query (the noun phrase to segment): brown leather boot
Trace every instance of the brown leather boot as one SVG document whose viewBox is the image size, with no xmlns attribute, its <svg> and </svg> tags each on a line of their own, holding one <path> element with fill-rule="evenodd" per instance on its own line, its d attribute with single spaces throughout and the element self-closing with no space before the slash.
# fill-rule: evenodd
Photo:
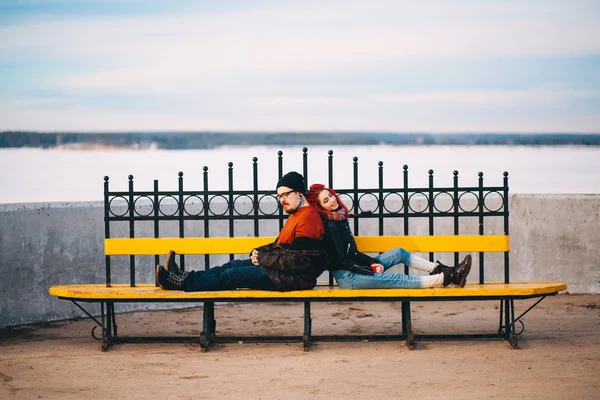
<svg viewBox="0 0 600 400">
<path fill-rule="evenodd" d="M 443 272 L 443 268 L 450 268 L 438 261 L 436 261 L 436 265 L 435 269 L 431 272 L 430 271 L 429 275 L 435 275 L 439 274 Z"/>
<path fill-rule="evenodd" d="M 430 271 L 429 275 L 434 275 L 444 272 L 441 270 L 445 267 L 446 268 L 456 268 L 461 265 L 465 264 L 467 261 L 467 257 L 470 257 L 470 255 L 466 256 L 465 257 L 461 263 L 457 266 L 451 267 L 449 267 L 445 265 L 438 260 L 436 261 L 436 265 L 435 269 L 431 272 Z"/>
<path fill-rule="evenodd" d="M 449 285 L 454 283 L 456 279 L 456 268 L 451 268 L 446 266 L 442 264 L 440 270 L 441 268 L 441 274 L 442 272 L 444 277 L 443 282 L 443 286 L 445 287 Z"/>
<path fill-rule="evenodd" d="M 182 285 L 187 273 L 181 275 L 173 271 L 170 271 L 161 265 L 157 265 L 156 270 L 155 278 L 158 285 L 164 290 L 183 290 Z"/>
<path fill-rule="evenodd" d="M 471 255 L 467 255 L 459 265 L 455 267 L 449 267 L 443 264 L 438 261 L 436 268 L 430 275 L 437 273 L 444 273 L 444 278 L 443 287 L 447 286 L 451 284 L 454 284 L 460 287 L 464 287 L 466 283 L 466 278 L 470 271 L 471 267 L 472 259 Z"/>
<path fill-rule="evenodd" d="M 179 275 L 185 274 L 184 273 L 184 272 L 178 265 L 175 261 L 176 253 L 172 250 L 170 250 L 166 258 L 164 268 L 169 271 L 173 272 Z"/>
<path fill-rule="evenodd" d="M 466 279 L 470 271 L 472 259 L 471 255 L 467 255 L 461 263 L 455 269 L 455 279 L 453 283 L 462 288 L 466 285 Z"/>
</svg>

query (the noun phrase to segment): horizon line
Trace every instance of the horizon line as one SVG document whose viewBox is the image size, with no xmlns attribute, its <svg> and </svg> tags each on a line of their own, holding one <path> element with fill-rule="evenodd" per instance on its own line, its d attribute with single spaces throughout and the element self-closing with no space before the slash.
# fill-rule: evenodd
<svg viewBox="0 0 600 400">
<path fill-rule="evenodd" d="M 288 130 L 186 130 L 120 130 L 102 131 L 80 130 L 15 130 L 8 129 L 0 131 L 0 134 L 9 133 L 29 133 L 48 134 L 71 134 L 75 133 L 90 134 L 118 134 L 123 133 L 128 134 L 132 133 L 145 134 L 181 134 L 208 133 L 231 134 L 349 134 L 353 135 L 364 134 L 411 135 L 502 135 L 510 134 L 529 135 L 600 135 L 600 131 L 596 132 L 566 131 L 544 131 L 532 132 L 510 131 L 480 131 L 476 132 L 470 131 L 407 131 L 403 132 L 385 131 L 346 131 L 342 130 L 338 131 L 328 130 L 304 130 L 300 131 Z"/>
</svg>

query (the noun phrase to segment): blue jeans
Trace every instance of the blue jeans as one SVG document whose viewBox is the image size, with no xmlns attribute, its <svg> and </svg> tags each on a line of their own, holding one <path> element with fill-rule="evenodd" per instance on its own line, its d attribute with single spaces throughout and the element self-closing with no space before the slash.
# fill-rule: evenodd
<svg viewBox="0 0 600 400">
<path fill-rule="evenodd" d="M 204 271 L 191 271 L 184 280 L 182 286 L 185 292 L 198 291 L 208 291 L 231 290 L 239 288 L 245 288 L 261 290 L 276 290 L 276 287 L 269 277 L 265 269 L 261 267 L 253 265 L 250 258 L 243 260 L 233 260 L 221 266 L 213 267 Z"/>
<path fill-rule="evenodd" d="M 336 270 L 331 272 L 337 282 L 339 287 L 346 289 L 361 289 L 402 288 L 422 288 L 422 278 L 419 276 L 411 276 L 404 274 L 376 274 L 372 276 L 354 273 L 346 270 Z M 411 253 L 401 248 L 396 248 L 375 257 L 378 263 L 382 265 L 386 271 L 390 268 L 398 264 L 410 265 Z"/>
</svg>

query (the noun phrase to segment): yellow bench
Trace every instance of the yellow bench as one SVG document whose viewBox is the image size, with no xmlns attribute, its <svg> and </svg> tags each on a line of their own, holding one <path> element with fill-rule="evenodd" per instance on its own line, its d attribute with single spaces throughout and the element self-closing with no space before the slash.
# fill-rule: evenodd
<svg viewBox="0 0 600 400">
<path fill-rule="evenodd" d="M 59 298 L 71 300 L 87 314 L 95 320 L 102 330 L 103 349 L 116 342 L 187 339 L 183 338 L 126 338 L 117 336 L 114 309 L 114 303 L 127 302 L 204 302 L 203 328 L 199 338 L 187 338 L 199 342 L 204 352 L 211 343 L 241 341 L 302 341 L 306 351 L 313 341 L 358 339 L 362 340 L 393 339 L 405 340 L 410 349 L 416 340 L 465 338 L 501 338 L 516 348 L 518 334 L 515 325 L 521 317 L 548 295 L 554 295 L 567 287 L 565 283 L 551 282 L 469 283 L 463 288 L 393 289 L 343 289 L 325 284 L 320 284 L 313 290 L 283 292 L 240 289 L 227 291 L 202 292 L 165 291 L 156 287 L 154 283 L 134 285 L 118 284 L 76 285 L 54 286 L 49 289 L 50 294 Z M 315 336 L 311 334 L 310 303 L 321 301 L 402 301 L 402 333 L 393 335 L 346 336 Z M 304 303 L 304 331 L 302 336 L 244 337 L 221 337 L 216 335 L 216 324 L 214 313 L 214 302 L 251 302 L 256 301 L 274 302 L 279 301 Z M 441 301 L 464 300 L 500 300 L 500 323 L 498 332 L 490 334 L 462 335 L 413 335 L 411 322 L 410 301 Z M 243 238 L 114 238 L 104 239 L 105 256 L 164 255 L 173 250 L 182 255 L 248 254 L 254 248 L 274 241 L 274 237 L 245 237 Z M 504 235 L 488 235 L 458 236 L 357 236 L 356 241 L 359 249 L 366 253 L 377 253 L 400 247 L 411 252 L 457 252 L 470 253 L 507 252 L 511 249 L 509 237 Z M 517 318 L 514 314 L 514 300 L 540 298 L 536 303 Z M 101 321 L 97 320 L 81 307 L 77 302 L 97 302 L 101 304 Z"/>
</svg>

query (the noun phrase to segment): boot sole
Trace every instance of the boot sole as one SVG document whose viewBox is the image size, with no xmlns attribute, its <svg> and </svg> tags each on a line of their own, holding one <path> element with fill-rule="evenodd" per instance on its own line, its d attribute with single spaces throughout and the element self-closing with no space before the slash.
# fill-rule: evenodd
<svg viewBox="0 0 600 400">
<path fill-rule="evenodd" d="M 469 258 L 469 261 L 467 265 L 465 266 L 466 272 L 463 278 L 457 285 L 458 287 L 462 288 L 466 285 L 466 281 L 467 277 L 470 272 L 471 266 L 471 258 Z"/>
<path fill-rule="evenodd" d="M 164 288 L 160 285 L 158 277 L 159 275 L 159 271 L 160 265 L 157 265 L 155 271 L 155 284 L 159 286 L 160 288 L 164 290 Z"/>
<path fill-rule="evenodd" d="M 168 272 L 169 270 L 169 266 L 173 257 L 175 257 L 175 252 L 171 250 L 168 254 L 165 261 L 165 265 L 164 267 Z"/>
<path fill-rule="evenodd" d="M 466 280 L 471 268 L 470 264 L 466 269 L 467 271 L 463 279 L 459 282 L 457 286 L 463 289 L 466 284 Z"/>
</svg>

